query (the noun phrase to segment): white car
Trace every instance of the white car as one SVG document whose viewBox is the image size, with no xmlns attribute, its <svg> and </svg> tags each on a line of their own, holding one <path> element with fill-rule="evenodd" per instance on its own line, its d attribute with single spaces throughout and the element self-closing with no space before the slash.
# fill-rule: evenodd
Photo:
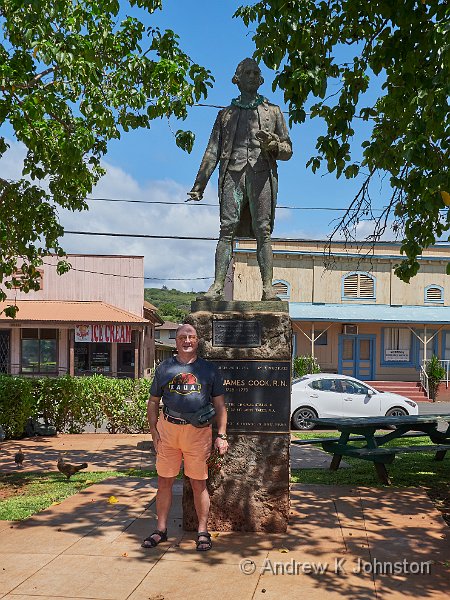
<svg viewBox="0 0 450 600">
<path fill-rule="evenodd" d="M 348 376 L 336 374 L 323 374 L 306 375 L 293 381 L 291 397 L 291 420 L 293 429 L 312 429 L 314 424 L 306 420 L 310 418 L 383 416 L 418 415 L 418 403 L 398 394 L 379 391 L 363 382 Z"/>
</svg>

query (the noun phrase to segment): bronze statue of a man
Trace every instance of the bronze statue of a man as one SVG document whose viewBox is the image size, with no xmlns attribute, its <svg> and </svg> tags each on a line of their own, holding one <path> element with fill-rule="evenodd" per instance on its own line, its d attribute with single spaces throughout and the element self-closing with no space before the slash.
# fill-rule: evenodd
<svg viewBox="0 0 450 600">
<path fill-rule="evenodd" d="M 204 297 L 210 299 L 223 300 L 223 289 L 226 275 L 232 256 L 234 237 L 250 237 L 257 240 L 257 258 L 262 278 L 263 289 L 262 300 L 278 300 L 272 287 L 273 273 L 273 256 L 270 236 L 273 230 L 278 183 L 277 172 L 277 160 L 289 160 L 292 155 L 292 147 L 285 121 L 280 108 L 257 93 L 263 81 L 258 63 L 247 57 L 238 65 L 232 81 L 239 87 L 240 96 L 232 100 L 231 105 L 220 111 L 217 117 L 193 187 L 189 195 L 191 200 L 201 200 L 207 184 L 219 161 L 220 236 L 215 255 L 215 280 Z"/>
</svg>

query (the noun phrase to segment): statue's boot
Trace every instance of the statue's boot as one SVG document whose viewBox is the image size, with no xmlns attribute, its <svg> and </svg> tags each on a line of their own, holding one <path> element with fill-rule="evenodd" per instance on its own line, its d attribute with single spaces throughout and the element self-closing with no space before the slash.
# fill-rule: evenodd
<svg viewBox="0 0 450 600">
<path fill-rule="evenodd" d="M 211 300 L 220 301 L 224 300 L 223 291 L 223 285 L 219 282 L 214 282 L 210 287 L 206 293 L 202 295 L 197 298 L 199 300 Z"/>
<path fill-rule="evenodd" d="M 232 255 L 232 237 L 228 237 L 223 239 L 220 239 L 216 248 L 215 259 L 215 280 L 206 293 L 199 297 L 200 300 L 211 300 L 220 301 L 224 300 L 223 290 L 226 276 Z"/>
<path fill-rule="evenodd" d="M 278 301 L 282 300 L 276 295 L 274 288 L 271 284 L 268 286 L 263 286 L 263 291 L 261 300 L 264 301 Z"/>
<path fill-rule="evenodd" d="M 277 296 L 272 284 L 273 276 L 273 254 L 270 239 L 266 239 L 259 242 L 257 242 L 257 256 L 260 269 L 263 286 L 263 290 L 261 300 L 264 301 L 280 301 L 280 298 Z"/>
</svg>

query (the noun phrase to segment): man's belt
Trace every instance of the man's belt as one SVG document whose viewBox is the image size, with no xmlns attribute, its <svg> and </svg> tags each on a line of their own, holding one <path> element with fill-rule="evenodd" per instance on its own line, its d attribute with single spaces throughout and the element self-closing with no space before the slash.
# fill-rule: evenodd
<svg viewBox="0 0 450 600">
<path fill-rule="evenodd" d="M 174 424 L 185 425 L 189 424 L 189 422 L 185 420 L 173 417 L 167 414 L 163 414 L 163 418 L 167 421 Z"/>
<path fill-rule="evenodd" d="M 163 410 L 164 417 L 170 422 L 181 424 L 190 424 L 196 427 L 203 427 L 209 425 L 212 419 L 215 415 L 214 407 L 210 404 L 202 407 L 197 411 L 193 413 L 183 413 L 175 411 L 164 405 Z"/>
</svg>

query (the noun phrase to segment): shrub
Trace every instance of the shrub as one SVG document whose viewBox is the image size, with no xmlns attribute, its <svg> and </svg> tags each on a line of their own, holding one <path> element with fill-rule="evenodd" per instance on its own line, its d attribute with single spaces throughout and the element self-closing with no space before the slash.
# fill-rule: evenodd
<svg viewBox="0 0 450 600">
<path fill-rule="evenodd" d="M 42 414 L 45 420 L 55 426 L 58 432 L 80 433 L 89 421 L 86 417 L 86 408 L 83 404 L 83 396 L 80 392 L 80 387 L 76 378 L 68 376 L 63 376 L 56 378 L 45 377 L 35 380 L 35 387 L 34 391 L 37 401 L 38 414 Z"/>
<path fill-rule="evenodd" d="M 315 357 L 311 356 L 296 356 L 293 361 L 293 365 L 294 377 L 301 377 L 308 374 L 320 373 L 321 369 Z"/>
<path fill-rule="evenodd" d="M 24 378 L 7 375 L 0 375 L 0 423 L 3 427 L 6 438 L 17 438 L 22 436 L 27 421 L 36 411 L 35 399 L 33 395 L 33 389 L 32 380 Z"/>
<path fill-rule="evenodd" d="M 0 376 L 0 423 L 3 427 L 8 438 L 22 436 L 28 417 L 41 415 L 50 424 L 55 426 L 58 432 L 81 433 L 89 423 L 98 428 L 105 423 L 110 433 L 140 433 L 148 431 L 146 408 L 152 379 L 119 379 L 109 378 L 102 375 L 94 375 L 87 377 L 76 377 L 64 376 L 56 378 L 46 377 L 31 379 L 23 377 Z"/>
<path fill-rule="evenodd" d="M 429 387 L 429 393 L 432 400 L 436 400 L 437 396 L 438 389 L 440 381 L 444 378 L 446 373 L 444 368 L 440 362 L 437 356 L 433 355 L 426 365 L 426 373 L 428 377 Z"/>
<path fill-rule="evenodd" d="M 100 375 L 96 375 L 86 379 L 90 380 L 87 384 L 87 394 L 91 400 L 87 403 L 94 409 L 94 413 L 101 415 L 102 419 L 106 421 L 108 430 L 112 433 L 138 433 L 148 431 L 146 412 L 147 401 L 151 383 L 150 379 L 135 380 L 131 379 L 113 379 Z"/>
</svg>

